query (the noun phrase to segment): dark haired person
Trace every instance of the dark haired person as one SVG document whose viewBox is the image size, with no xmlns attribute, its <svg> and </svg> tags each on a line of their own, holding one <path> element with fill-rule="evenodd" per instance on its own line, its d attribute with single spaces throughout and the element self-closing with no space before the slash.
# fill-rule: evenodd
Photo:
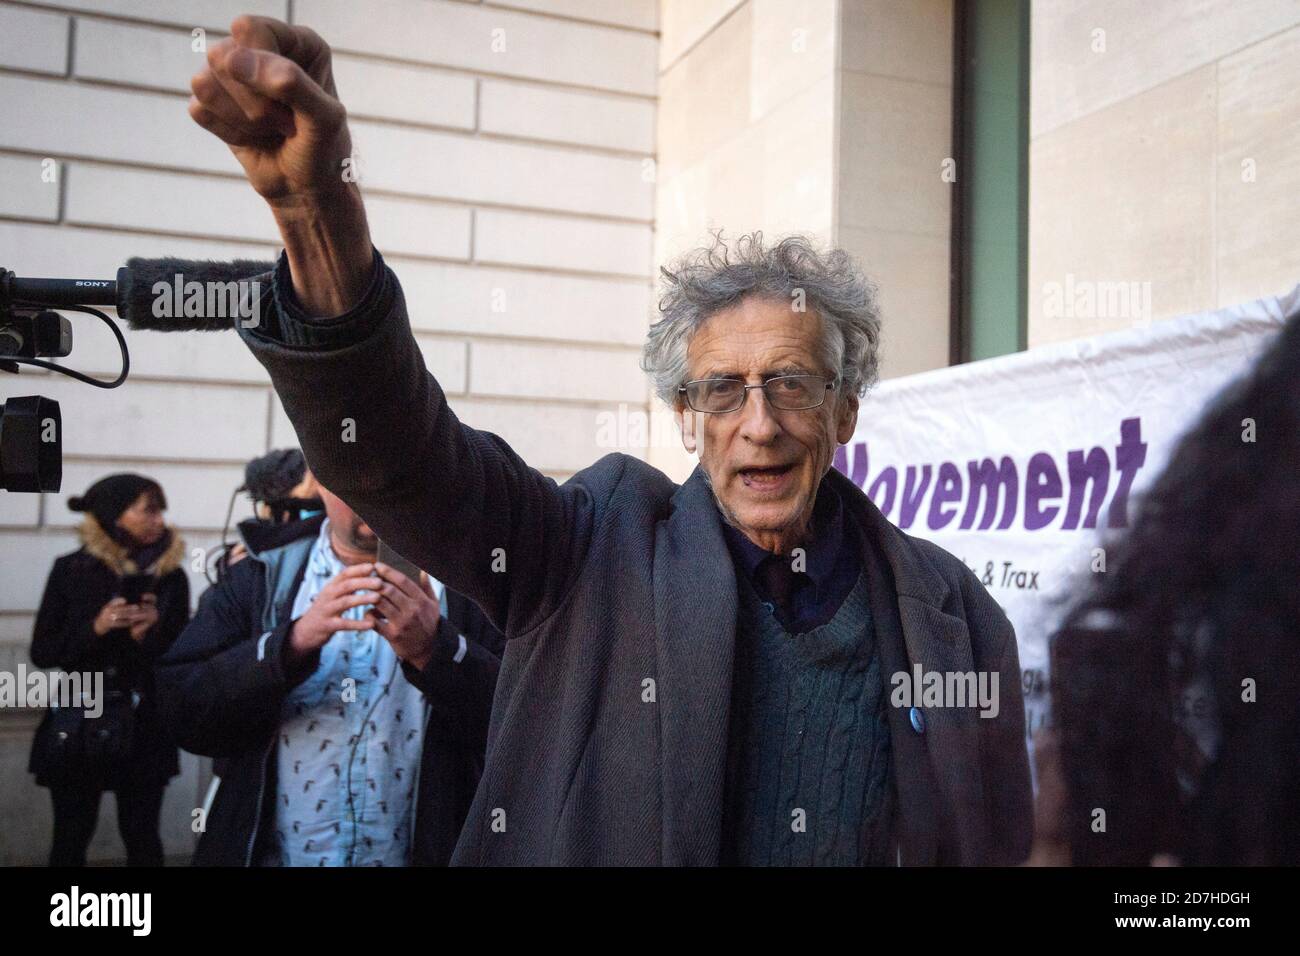
<svg viewBox="0 0 1300 956">
<path fill-rule="evenodd" d="M 228 572 L 230 567 L 247 557 L 250 549 L 263 550 L 293 538 L 296 524 L 322 513 L 319 486 L 307 465 L 300 448 L 285 448 L 272 450 L 246 463 L 244 484 L 235 493 L 245 492 L 254 504 L 254 516 L 238 522 L 238 539 L 222 554 L 216 565 L 218 580 Z M 199 599 L 200 608 L 211 593 L 210 588 Z"/>
<path fill-rule="evenodd" d="M 273 449 L 247 462 L 244 471 L 244 483 L 234 494 L 243 492 L 252 500 L 254 515 L 237 523 L 238 540 L 226 546 L 224 542 L 230 514 L 223 532 L 223 548 L 213 565 L 217 579 L 198 599 L 195 617 L 202 615 L 206 604 L 217 594 L 217 585 L 228 575 L 233 567 L 253 553 L 262 553 L 301 537 L 308 523 L 316 519 L 309 533 L 315 533 L 324 507 L 319 487 L 299 448 Z M 227 770 L 227 761 L 219 757 L 212 761 L 213 778 L 204 801 L 204 813 L 209 810 L 221 777 Z M 229 503 L 233 512 L 234 495 Z"/>
<path fill-rule="evenodd" d="M 160 808 L 167 781 L 179 772 L 178 752 L 158 725 L 151 668 L 181 632 L 189 617 L 189 583 L 182 566 L 185 544 L 163 518 L 167 505 L 162 488 L 153 480 L 136 474 L 116 474 L 95 482 L 83 496 L 69 498 L 69 508 L 86 514 L 79 529 L 82 548 L 55 560 L 36 618 L 30 656 L 35 665 L 71 673 L 103 675 L 102 701 L 87 701 L 87 708 L 55 708 L 48 711 L 34 738 L 29 767 L 39 785 L 50 788 L 55 813 L 51 866 L 84 866 L 87 847 L 94 833 L 102 791 L 111 789 L 116 795 L 119 829 L 130 865 L 163 865 L 163 850 L 159 832 Z"/>
<path fill-rule="evenodd" d="M 1131 530 L 1107 547 L 1108 566 L 1068 614 L 1052 643 L 1054 731 L 1037 757 L 1041 784 L 1034 859 L 1043 862 L 1131 865 L 1176 861 L 1185 865 L 1300 865 L 1300 536 L 1300 315 L 1291 318 L 1248 373 L 1224 389 L 1175 448 L 1168 465 L 1143 498 Z M 1098 810 L 1105 812 L 1105 830 L 1094 827 Z"/>
</svg>

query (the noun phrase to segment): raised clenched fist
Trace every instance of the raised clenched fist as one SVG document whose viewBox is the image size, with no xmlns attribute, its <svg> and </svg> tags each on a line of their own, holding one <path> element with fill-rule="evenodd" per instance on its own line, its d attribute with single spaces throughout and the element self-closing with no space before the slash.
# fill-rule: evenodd
<svg viewBox="0 0 1300 956">
<path fill-rule="evenodd" d="M 359 190 L 349 164 L 352 148 L 345 110 L 335 91 L 329 47 L 313 30 L 262 17 L 242 16 L 232 22 L 232 36 L 210 47 L 207 67 L 192 78 L 191 118 L 228 144 L 253 188 L 268 201 L 283 239 L 293 287 L 301 305 L 312 315 L 336 316 L 354 306 L 367 286 L 372 272 L 373 251 Z"/>
<path fill-rule="evenodd" d="M 232 36 L 209 47 L 206 67 L 191 79 L 193 95 L 189 109 L 193 119 L 229 145 L 255 190 L 273 204 L 300 202 L 308 196 L 339 194 L 343 161 L 352 152 L 344 107 L 337 97 L 328 45 L 313 30 L 263 17 L 243 16 L 232 22 Z"/>
</svg>

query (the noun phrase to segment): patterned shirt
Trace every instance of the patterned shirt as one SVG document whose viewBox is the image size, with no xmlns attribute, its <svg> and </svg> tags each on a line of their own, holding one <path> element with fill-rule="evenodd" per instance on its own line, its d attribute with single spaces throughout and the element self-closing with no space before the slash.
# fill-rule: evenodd
<svg viewBox="0 0 1300 956">
<path fill-rule="evenodd" d="M 292 690 L 284 703 L 277 749 L 278 782 L 276 826 L 279 866 L 403 866 L 409 863 L 415 799 L 425 730 L 426 706 L 420 691 L 406 681 L 391 645 L 375 631 L 337 631 L 323 647 L 316 672 Z M 313 548 L 291 613 L 294 619 L 302 615 L 322 588 L 345 567 L 331 548 L 327 518 Z M 344 616 L 359 621 L 372 605 L 352 607 Z M 445 589 L 438 581 L 430 580 L 446 614 Z"/>
</svg>

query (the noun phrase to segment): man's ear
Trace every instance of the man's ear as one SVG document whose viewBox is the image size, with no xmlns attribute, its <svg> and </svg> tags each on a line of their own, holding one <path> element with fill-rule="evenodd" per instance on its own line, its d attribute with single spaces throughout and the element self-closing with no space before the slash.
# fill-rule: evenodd
<svg viewBox="0 0 1300 956">
<path fill-rule="evenodd" d="M 696 414 L 683 403 L 679 401 L 674 408 L 674 412 L 680 431 L 683 445 L 688 454 L 693 454 L 697 451 L 696 420 Z"/>
<path fill-rule="evenodd" d="M 859 398 L 855 395 L 841 395 L 836 410 L 836 439 L 840 445 L 849 444 L 855 432 L 859 408 Z"/>
</svg>

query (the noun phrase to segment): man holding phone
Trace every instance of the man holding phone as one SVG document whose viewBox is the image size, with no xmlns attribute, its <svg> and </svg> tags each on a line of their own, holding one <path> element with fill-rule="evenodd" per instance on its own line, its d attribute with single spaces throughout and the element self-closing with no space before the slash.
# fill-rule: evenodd
<svg viewBox="0 0 1300 956">
<path fill-rule="evenodd" d="M 162 711 L 182 748 L 227 761 L 207 818 L 194 862 L 199 865 L 339 866 L 444 864 L 450 856 L 480 774 L 502 639 L 471 603 L 387 551 L 381 560 L 377 536 L 345 503 L 321 487 L 326 513 L 303 522 L 296 538 L 251 555 L 232 568 L 160 664 L 158 678 Z"/>
</svg>

